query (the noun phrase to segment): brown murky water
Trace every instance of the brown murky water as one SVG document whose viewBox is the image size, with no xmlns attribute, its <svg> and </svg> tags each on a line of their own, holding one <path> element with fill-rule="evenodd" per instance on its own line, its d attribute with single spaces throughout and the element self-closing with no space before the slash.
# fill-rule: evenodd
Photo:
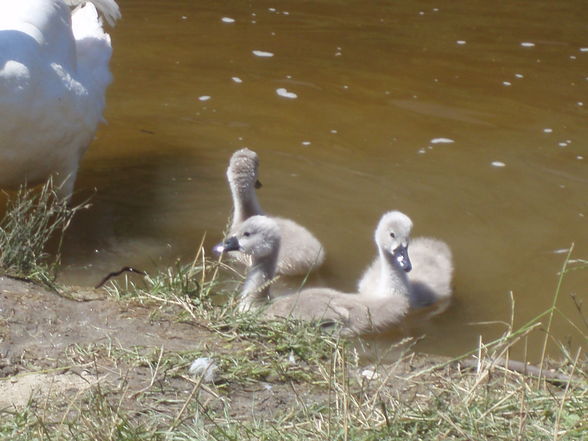
<svg viewBox="0 0 588 441">
<path fill-rule="evenodd" d="M 178 257 L 190 259 L 205 232 L 208 246 L 219 240 L 230 212 L 230 199 L 224 173 L 231 152 L 246 145 L 261 156 L 261 204 L 270 213 L 293 218 L 312 230 L 326 246 L 329 261 L 317 278 L 329 286 L 350 292 L 375 251 L 371 233 L 383 212 L 398 208 L 413 217 L 416 235 L 433 235 L 448 241 L 456 255 L 455 301 L 449 310 L 422 329 L 429 336 L 421 345 L 422 350 L 453 355 L 472 348 L 481 333 L 486 341 L 502 333 L 502 324 L 472 325 L 476 322 L 510 320 L 509 292 L 513 292 L 517 324 L 526 321 L 550 307 L 565 250 L 575 241 L 574 258 L 588 258 L 588 36 L 586 26 L 588 11 L 584 0 L 497 2 L 411 1 L 238 1 L 120 0 L 123 19 L 112 33 L 115 52 L 112 65 L 115 81 L 108 93 L 106 120 L 82 165 L 76 188 L 97 188 L 93 209 L 79 218 L 67 243 L 65 280 L 92 285 L 106 273 L 127 264 L 142 268 L 164 267 Z M 570 297 L 570 293 L 587 300 L 588 270 L 572 272 L 564 283 L 558 305 L 582 333 L 559 317 L 554 327 L 559 338 L 576 346 L 583 343 L 588 330 Z"/>
</svg>

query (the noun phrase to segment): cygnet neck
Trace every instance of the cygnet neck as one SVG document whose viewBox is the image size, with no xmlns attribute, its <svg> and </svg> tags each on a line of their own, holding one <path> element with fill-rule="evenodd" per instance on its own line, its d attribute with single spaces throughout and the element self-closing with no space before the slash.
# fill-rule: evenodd
<svg viewBox="0 0 588 441">
<path fill-rule="evenodd" d="M 378 283 L 378 289 L 375 296 L 380 297 L 400 296 L 409 297 L 409 284 L 406 272 L 402 269 L 394 256 L 389 252 L 379 247 L 378 248 L 380 259 L 381 270 L 380 273 L 380 279 Z"/>
<path fill-rule="evenodd" d="M 274 249 L 270 254 L 262 257 L 253 257 L 251 267 L 250 267 L 241 292 L 241 301 L 250 305 L 265 302 L 269 300 L 270 292 L 270 281 L 274 280 L 277 262 L 278 250 Z"/>
<path fill-rule="evenodd" d="M 231 228 L 232 229 L 243 222 L 250 217 L 256 215 L 263 215 L 264 213 L 259 204 L 256 194 L 254 186 L 249 184 L 243 185 L 242 183 L 231 181 L 231 190 L 234 210 Z"/>
</svg>

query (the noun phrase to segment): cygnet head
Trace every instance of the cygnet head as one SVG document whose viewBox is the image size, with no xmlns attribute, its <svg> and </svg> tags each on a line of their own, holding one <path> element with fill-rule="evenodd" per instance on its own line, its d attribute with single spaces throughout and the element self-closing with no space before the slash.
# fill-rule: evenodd
<svg viewBox="0 0 588 441">
<path fill-rule="evenodd" d="M 237 191 L 242 192 L 246 192 L 250 191 L 254 188 L 259 188 L 261 185 L 258 180 L 258 173 L 259 161 L 258 156 L 254 151 L 244 148 L 237 151 L 232 155 L 227 172 L 227 176 L 230 186 Z"/>
<path fill-rule="evenodd" d="M 395 260 L 404 271 L 408 272 L 413 268 L 408 255 L 408 245 L 413 224 L 410 218 L 404 214 L 398 211 L 392 211 L 383 215 L 379 223 L 375 233 L 375 241 L 379 249 L 392 255 Z"/>
<path fill-rule="evenodd" d="M 280 231 L 276 222 L 270 218 L 265 216 L 257 215 L 249 218 L 238 227 L 234 235 L 230 237 L 224 242 L 215 247 L 215 251 L 219 252 L 238 251 L 251 256 L 255 260 L 262 259 L 273 254 L 277 256 L 280 244 Z"/>
</svg>

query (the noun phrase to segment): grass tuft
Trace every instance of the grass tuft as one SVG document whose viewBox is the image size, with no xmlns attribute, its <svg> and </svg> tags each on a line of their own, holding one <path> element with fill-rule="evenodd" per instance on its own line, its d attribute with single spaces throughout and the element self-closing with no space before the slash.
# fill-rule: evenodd
<svg viewBox="0 0 588 441">
<path fill-rule="evenodd" d="M 14 277 L 23 278 L 43 284 L 54 289 L 54 283 L 60 262 L 60 253 L 64 235 L 77 211 L 87 207 L 87 203 L 76 206 L 70 206 L 67 199 L 59 197 L 50 178 L 39 190 L 23 187 L 18 191 L 14 200 L 8 200 L 5 216 L 0 223 L 0 267 L 5 274 Z M 46 250 L 51 239 L 57 240 L 56 250 L 50 254 Z"/>
</svg>

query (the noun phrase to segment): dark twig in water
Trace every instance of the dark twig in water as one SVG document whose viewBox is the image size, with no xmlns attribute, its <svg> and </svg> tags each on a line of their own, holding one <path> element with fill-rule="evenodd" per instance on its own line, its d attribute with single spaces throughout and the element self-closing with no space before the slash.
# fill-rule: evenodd
<svg viewBox="0 0 588 441">
<path fill-rule="evenodd" d="M 143 271 L 139 270 L 132 267 L 127 266 L 118 271 L 110 273 L 101 280 L 100 283 L 95 286 L 95 290 L 101 287 L 108 281 L 112 278 L 117 276 L 123 273 L 124 272 L 130 272 L 139 274 L 144 276 L 147 274 Z"/>
<path fill-rule="evenodd" d="M 483 362 L 482 365 L 487 365 L 490 363 L 496 366 L 502 367 L 508 370 L 531 376 L 537 377 L 541 376 L 550 382 L 555 384 L 568 383 L 572 381 L 571 377 L 561 373 L 553 371 L 542 371 L 539 367 L 519 361 L 513 360 L 507 360 L 503 358 L 497 358 L 499 359 Z M 466 359 L 458 361 L 463 367 L 477 369 L 481 363 L 476 359 Z"/>
</svg>

